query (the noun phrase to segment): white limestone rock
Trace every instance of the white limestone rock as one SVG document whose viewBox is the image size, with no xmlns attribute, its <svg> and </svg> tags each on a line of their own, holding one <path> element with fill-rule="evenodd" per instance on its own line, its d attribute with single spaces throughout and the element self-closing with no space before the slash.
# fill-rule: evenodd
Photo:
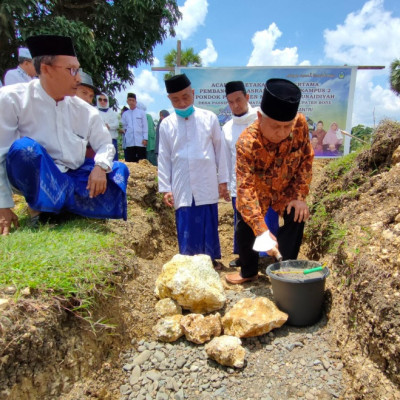
<svg viewBox="0 0 400 400">
<path fill-rule="evenodd" d="M 183 335 L 183 331 L 180 322 L 182 318 L 182 315 L 176 315 L 172 316 L 169 316 L 159 320 L 153 328 L 154 333 L 159 341 L 168 342 L 173 342 L 179 339 Z"/>
<path fill-rule="evenodd" d="M 177 254 L 171 260 L 164 265 L 161 273 L 156 280 L 156 285 L 155 294 L 160 298 L 170 298 L 175 300 L 185 309 L 189 310 L 194 313 L 208 313 L 219 310 L 224 306 L 226 299 L 222 283 L 218 274 L 214 269 L 210 257 L 206 255 L 186 256 Z"/>
<path fill-rule="evenodd" d="M 225 334 L 240 337 L 250 337 L 259 336 L 269 332 L 273 329 L 281 327 L 288 320 L 288 314 L 280 311 L 272 301 L 264 297 L 259 297 L 255 298 L 246 298 L 242 299 L 235 304 L 230 311 L 228 311 L 222 319 L 223 328 Z"/>
<path fill-rule="evenodd" d="M 212 315 L 204 316 L 200 314 L 189 314 L 185 316 L 181 319 L 181 324 L 184 333 L 187 340 L 193 342 L 197 344 L 202 344 L 208 341 L 213 337 L 220 336 L 222 328 L 221 317 L 219 313 Z"/>
<path fill-rule="evenodd" d="M 246 351 L 241 345 L 241 341 L 238 337 L 225 335 L 217 337 L 213 338 L 210 342 L 205 345 L 205 350 L 209 358 L 213 359 L 220 364 L 226 366 L 238 368 L 242 368 L 244 365 Z"/>
<path fill-rule="evenodd" d="M 155 307 L 156 312 L 159 317 L 174 316 L 172 315 L 182 314 L 182 309 L 177 302 L 169 298 L 159 300 L 156 304 Z"/>
</svg>

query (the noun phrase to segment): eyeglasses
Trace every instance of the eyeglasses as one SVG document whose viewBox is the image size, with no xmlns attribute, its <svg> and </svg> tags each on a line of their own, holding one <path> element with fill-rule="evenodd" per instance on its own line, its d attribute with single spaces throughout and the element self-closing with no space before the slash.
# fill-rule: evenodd
<svg viewBox="0 0 400 400">
<path fill-rule="evenodd" d="M 63 68 L 67 70 L 69 70 L 71 76 L 75 77 L 80 71 L 80 69 L 79 68 L 67 67 L 56 65 L 49 64 L 50 66 L 58 68 Z"/>
<path fill-rule="evenodd" d="M 101 102 L 107 102 L 107 99 L 103 98 L 102 98 L 97 99 Z"/>
</svg>

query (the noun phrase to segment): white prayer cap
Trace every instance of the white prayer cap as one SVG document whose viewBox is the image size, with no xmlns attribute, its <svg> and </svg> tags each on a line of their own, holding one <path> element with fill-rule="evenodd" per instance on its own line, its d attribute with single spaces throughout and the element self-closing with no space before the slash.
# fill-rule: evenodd
<svg viewBox="0 0 400 400">
<path fill-rule="evenodd" d="M 23 58 L 32 59 L 32 57 L 30 51 L 29 52 L 28 48 L 22 47 L 18 49 L 18 56 L 19 58 Z"/>
</svg>

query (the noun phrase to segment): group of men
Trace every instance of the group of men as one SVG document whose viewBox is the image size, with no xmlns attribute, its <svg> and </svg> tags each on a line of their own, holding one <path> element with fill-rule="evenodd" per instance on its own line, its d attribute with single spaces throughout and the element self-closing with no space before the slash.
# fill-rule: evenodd
<svg viewBox="0 0 400 400">
<path fill-rule="evenodd" d="M 285 259 L 297 259 L 305 223 L 310 213 L 305 201 L 311 180 L 313 153 L 305 117 L 297 112 L 301 96 L 300 89 L 292 82 L 282 79 L 271 79 L 266 82 L 260 108 L 254 109 L 249 103 L 244 83 L 238 80 L 225 84 L 226 97 L 234 117 L 221 129 L 215 113 L 194 106 L 194 91 L 187 76 L 181 73 L 165 81 L 166 90 L 175 112 L 163 118 L 157 128 L 157 140 L 159 189 L 166 205 L 175 209 L 179 252 L 186 255 L 209 254 L 216 268 L 220 267 L 221 252 L 218 234 L 218 199 L 232 200 L 235 221 L 234 252 L 240 256 L 230 264 L 241 267 L 241 271 L 225 275 L 229 283 L 236 284 L 257 279 L 259 251 Z M 13 210 L 12 191 L 21 193 L 27 201 L 32 221 L 46 213 L 58 213 L 63 211 L 94 218 L 127 218 L 126 186 L 129 173 L 126 165 L 117 161 L 115 141 L 117 122 L 110 110 L 105 93 L 97 93 L 89 76 L 82 72 L 70 37 L 42 35 L 27 38 L 28 51 L 21 53 L 20 75 L 27 74 L 26 82 L 4 87 L 0 90 L 0 234 L 7 235 L 12 226 L 18 227 L 18 219 Z M 136 95 L 129 93 L 127 100 L 129 109 L 122 114 L 127 161 L 136 161 L 146 157 L 148 124 L 145 112 L 137 107 Z M 31 62 L 39 79 L 33 80 L 25 68 Z M 96 93 L 98 108 L 90 106 Z M 88 145 L 93 151 L 92 157 L 87 157 Z M 283 217 L 283 225 L 279 226 L 278 216 Z"/>
<path fill-rule="evenodd" d="M 235 214 L 235 250 L 239 255 L 232 265 L 241 267 L 241 271 L 224 275 L 230 284 L 238 284 L 258 279 L 258 260 L 260 250 L 270 255 L 285 260 L 297 258 L 301 244 L 305 222 L 309 216 L 309 210 L 305 201 L 312 175 L 312 162 L 314 154 L 309 138 L 308 125 L 304 116 L 297 113 L 302 91 L 293 83 L 284 79 L 271 79 L 266 82 L 260 107 L 256 111 L 250 106 L 244 84 L 240 81 L 228 82 L 225 86 L 226 96 L 234 118 L 221 129 L 214 113 L 194 106 L 194 91 L 188 78 L 184 73 L 173 77 L 165 82 L 167 92 L 175 112 L 163 120 L 159 128 L 160 138 L 158 165 L 159 189 L 166 205 L 175 208 L 179 250 L 182 255 L 209 254 L 216 268 L 221 255 L 218 233 L 218 197 L 229 201 L 228 182 Z M 278 214 L 283 218 L 283 225 L 279 227 Z"/>
</svg>

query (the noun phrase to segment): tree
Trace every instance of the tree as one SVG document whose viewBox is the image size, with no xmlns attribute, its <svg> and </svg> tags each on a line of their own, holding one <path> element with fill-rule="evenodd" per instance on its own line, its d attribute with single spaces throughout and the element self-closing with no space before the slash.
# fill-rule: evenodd
<svg viewBox="0 0 400 400">
<path fill-rule="evenodd" d="M 400 95 L 400 59 L 396 59 L 391 63 L 390 68 L 390 84 L 392 91 L 396 93 L 398 95 Z"/>
<path fill-rule="evenodd" d="M 201 58 L 199 54 L 195 53 L 193 48 L 188 48 L 181 51 L 181 55 L 180 66 L 188 66 L 192 65 L 197 66 L 201 66 L 202 64 Z M 177 63 L 177 50 L 173 49 L 168 53 L 164 56 L 164 60 L 165 66 L 172 67 L 176 67 Z M 172 72 L 164 75 L 165 81 L 176 74 Z"/>
<path fill-rule="evenodd" d="M 57 34 L 71 36 L 81 65 L 84 71 L 92 75 L 95 85 L 112 93 L 133 83 L 134 77 L 130 67 L 135 67 L 141 62 L 152 62 L 154 46 L 162 42 L 168 35 L 175 36 L 174 27 L 181 16 L 175 0 L 41 0 L 37 1 L 27 0 L 2 0 L 0 11 L 0 73 L 2 77 L 5 70 L 16 65 L 17 47 L 24 44 L 24 40 L 29 36 L 35 34 Z"/>
<path fill-rule="evenodd" d="M 364 141 L 365 142 L 370 143 L 372 138 L 373 130 L 371 127 L 367 127 L 361 124 L 358 125 L 354 127 L 353 127 L 350 134 Z M 352 138 L 350 145 L 350 152 L 354 151 L 363 146 L 363 143 L 357 140 L 353 139 Z"/>
</svg>

